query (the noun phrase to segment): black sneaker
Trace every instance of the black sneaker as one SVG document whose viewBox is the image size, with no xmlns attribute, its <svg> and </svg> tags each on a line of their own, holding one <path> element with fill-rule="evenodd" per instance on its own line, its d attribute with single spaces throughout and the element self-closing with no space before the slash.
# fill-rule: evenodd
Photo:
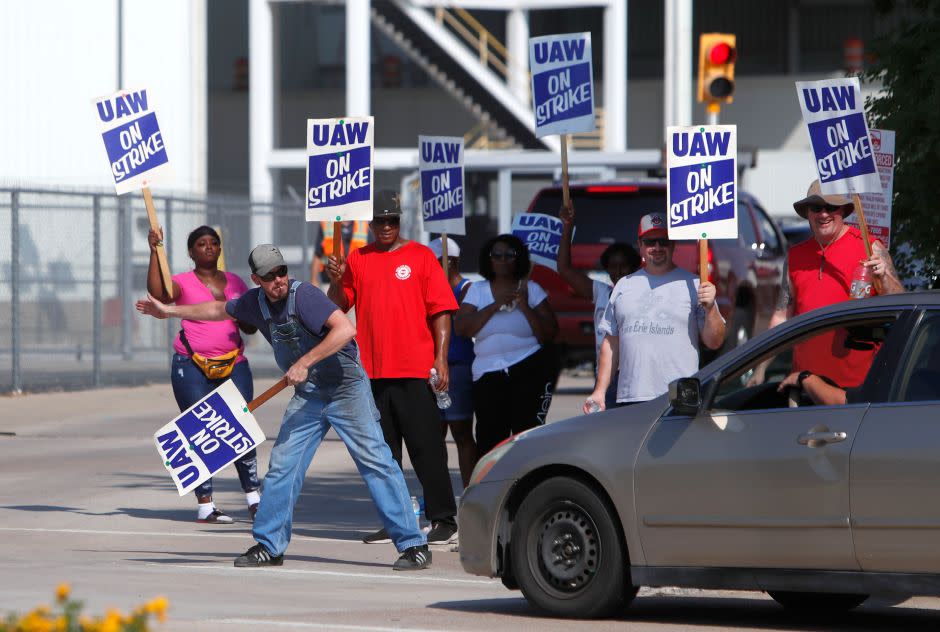
<svg viewBox="0 0 940 632">
<path fill-rule="evenodd" d="M 265 547 L 259 543 L 252 547 L 244 554 L 234 561 L 234 567 L 251 567 L 274 566 L 279 566 L 283 565 L 283 555 L 275 557 L 271 555 Z"/>
<path fill-rule="evenodd" d="M 441 544 L 451 544 L 457 542 L 458 538 L 458 529 L 456 523 L 446 520 L 432 522 L 432 528 L 427 534 L 427 540 L 428 544 L 440 545 Z"/>
<path fill-rule="evenodd" d="M 367 544 L 378 544 L 391 543 L 391 539 L 385 528 L 382 528 L 377 531 L 362 538 L 362 541 Z"/>
<path fill-rule="evenodd" d="M 405 550 L 393 565 L 393 570 L 400 571 L 407 571 L 422 570 L 429 567 L 432 559 L 432 554 L 426 545 L 411 547 Z"/>
<path fill-rule="evenodd" d="M 222 524 L 233 524 L 233 519 L 219 509 L 214 509 L 213 512 L 206 517 L 201 519 L 197 518 L 197 523 Z"/>
</svg>

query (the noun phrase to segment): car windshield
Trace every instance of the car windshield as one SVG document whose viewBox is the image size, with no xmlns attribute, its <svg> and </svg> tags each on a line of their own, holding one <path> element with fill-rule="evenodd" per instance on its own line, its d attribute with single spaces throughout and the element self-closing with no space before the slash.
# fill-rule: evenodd
<svg viewBox="0 0 940 632">
<path fill-rule="evenodd" d="M 571 195 L 576 215 L 576 228 L 573 244 L 608 244 L 618 242 L 635 243 L 640 217 L 651 212 L 665 212 L 666 192 L 660 189 L 640 189 L 636 191 L 593 192 L 588 188 L 572 188 Z M 561 206 L 561 190 L 548 190 L 539 195 L 534 202 L 532 211 L 552 215 L 557 215 Z"/>
</svg>

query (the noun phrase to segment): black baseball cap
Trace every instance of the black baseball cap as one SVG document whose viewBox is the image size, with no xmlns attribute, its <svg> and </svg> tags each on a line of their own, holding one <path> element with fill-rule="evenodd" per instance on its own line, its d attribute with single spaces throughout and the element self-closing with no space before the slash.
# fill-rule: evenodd
<svg viewBox="0 0 940 632">
<path fill-rule="evenodd" d="M 376 192 L 373 199 L 373 216 L 377 217 L 400 216 L 402 213 L 400 203 L 400 198 L 398 193 L 391 190 L 381 190 Z"/>
</svg>

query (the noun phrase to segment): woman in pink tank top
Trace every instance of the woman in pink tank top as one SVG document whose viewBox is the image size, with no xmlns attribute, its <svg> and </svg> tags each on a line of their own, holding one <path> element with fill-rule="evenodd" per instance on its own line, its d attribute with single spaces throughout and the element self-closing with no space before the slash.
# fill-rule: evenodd
<svg viewBox="0 0 940 632">
<path fill-rule="evenodd" d="M 239 329 L 246 333 L 254 333 L 255 329 L 231 320 L 217 322 L 184 320 L 173 344 L 174 352 L 171 370 L 171 382 L 176 400 L 181 411 L 189 408 L 223 383 L 225 379 L 209 379 L 191 359 L 192 352 L 207 357 L 217 357 L 238 349 L 237 361 L 230 376 L 247 402 L 253 399 L 253 380 L 249 364 L 243 353 L 244 346 Z M 185 305 L 216 301 L 225 301 L 237 298 L 248 290 L 243 280 L 235 274 L 218 270 L 218 260 L 221 254 L 221 240 L 217 232 L 209 226 L 201 226 L 191 232 L 187 241 L 189 255 L 194 263 L 194 270 L 172 276 L 172 287 L 168 291 L 163 286 L 156 255 L 156 246 L 163 240 L 162 230 L 151 230 L 147 238 L 151 251 L 147 283 L 149 293 L 161 301 Z M 234 462 L 242 488 L 245 492 L 249 515 L 253 519 L 260 500 L 256 450 L 252 449 Z M 212 499 L 212 478 L 195 488 L 198 505 L 197 522 L 216 524 L 232 524 L 232 518 L 217 508 Z"/>
</svg>

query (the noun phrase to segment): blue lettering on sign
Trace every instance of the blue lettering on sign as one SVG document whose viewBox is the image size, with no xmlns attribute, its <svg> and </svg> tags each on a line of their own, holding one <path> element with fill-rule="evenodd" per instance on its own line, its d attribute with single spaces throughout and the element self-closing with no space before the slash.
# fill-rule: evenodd
<svg viewBox="0 0 940 632">
<path fill-rule="evenodd" d="M 181 438 L 179 434 L 176 430 L 172 430 L 157 438 L 162 452 L 164 456 L 165 461 L 169 461 L 169 467 L 174 470 L 174 474 L 180 481 L 183 487 L 187 486 L 198 478 L 200 473 L 198 467 L 192 464 L 192 460 L 188 455 Z M 187 466 L 181 471 L 177 471 L 182 467 Z"/>
<path fill-rule="evenodd" d="M 808 124 L 811 141 L 816 159 L 818 172 L 822 183 L 868 174 L 875 173 L 876 169 L 864 118 L 862 112 L 841 117 L 814 122 Z"/>
<path fill-rule="evenodd" d="M 423 161 L 429 163 L 455 164 L 459 161 L 460 143 L 421 142 L 421 156 Z"/>
<path fill-rule="evenodd" d="M 367 146 L 340 152 L 309 156 L 307 191 L 307 209 L 323 208 L 343 205 L 354 202 L 369 201 L 371 186 L 371 148 Z"/>
<path fill-rule="evenodd" d="M 155 113 L 151 112 L 137 119 L 102 133 L 115 182 L 120 182 L 128 178 L 136 176 L 168 162 L 164 144 Z"/>
<path fill-rule="evenodd" d="M 550 41 L 545 41 L 534 43 L 534 56 L 537 64 L 582 60 L 585 53 L 586 39 L 572 39 L 574 40 Z"/>
<path fill-rule="evenodd" d="M 589 61 L 570 66 L 547 71 L 534 75 L 533 82 L 535 97 L 535 112 L 537 125 L 542 126 L 557 122 L 589 115 L 592 113 L 592 83 Z"/>
<path fill-rule="evenodd" d="M 815 113 L 821 111 L 843 111 L 855 109 L 855 92 L 852 85 L 847 86 L 840 86 L 816 88 L 804 88 L 802 92 L 804 103 L 808 111 Z"/>
<path fill-rule="evenodd" d="M 365 143 L 369 125 L 368 121 L 355 121 L 347 123 L 331 125 L 327 124 L 313 124 L 311 131 L 311 140 L 315 146 L 336 146 L 355 145 Z"/>
<path fill-rule="evenodd" d="M 735 178 L 734 159 L 726 159 L 707 163 L 703 165 L 691 165 L 669 168 L 670 201 L 670 226 L 674 227 L 691 225 L 734 218 Z"/>
<path fill-rule="evenodd" d="M 125 95 L 118 95 L 113 103 L 110 99 L 96 103 L 100 120 L 107 123 L 114 119 L 137 114 L 137 113 L 148 110 L 146 90 L 134 93 L 129 93 Z"/>
<path fill-rule="evenodd" d="M 532 214 L 524 213 L 517 218 L 518 227 L 511 232 L 525 243 L 526 247 L 532 255 L 540 256 L 556 262 L 560 245 L 562 224 L 560 220 Z"/>
<path fill-rule="evenodd" d="M 464 192 L 461 167 L 433 170 L 421 171 L 422 203 L 423 220 L 428 221 L 455 219 L 463 217 Z"/>
<path fill-rule="evenodd" d="M 730 142 L 730 132 L 709 132 L 688 134 L 688 132 L 674 133 L 672 138 L 673 148 L 673 154 L 678 157 L 691 156 L 711 157 L 727 155 Z"/>
<path fill-rule="evenodd" d="M 209 397 L 175 422 L 188 443 L 193 455 L 203 461 L 209 472 L 214 473 L 249 449 L 252 443 L 250 435 L 238 422 L 233 412 L 218 393 L 212 393 Z"/>
</svg>

